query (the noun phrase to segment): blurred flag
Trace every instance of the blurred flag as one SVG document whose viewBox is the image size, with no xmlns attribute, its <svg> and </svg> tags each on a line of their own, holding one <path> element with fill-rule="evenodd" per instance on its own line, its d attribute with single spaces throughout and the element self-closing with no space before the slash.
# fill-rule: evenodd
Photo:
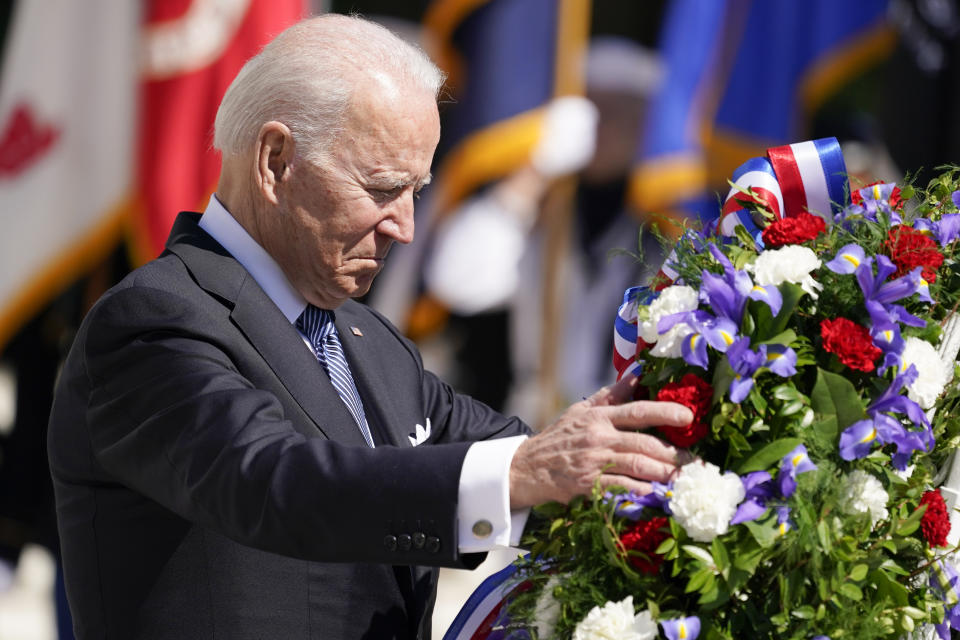
<svg viewBox="0 0 960 640">
<path fill-rule="evenodd" d="M 590 0 L 434 0 L 423 20 L 429 41 L 435 45 L 434 58 L 449 75 L 447 85 L 454 100 L 442 107 L 447 113 L 436 185 L 432 195 L 434 209 L 444 213 L 480 186 L 509 174 L 529 161 L 530 154 L 539 138 L 544 105 L 556 96 L 583 93 L 582 60 L 589 32 Z"/>
<path fill-rule="evenodd" d="M 667 69 L 663 91 L 652 104 L 630 189 L 630 203 L 640 212 L 661 212 L 669 223 L 700 214 L 712 219 L 719 213 L 716 197 L 708 194 L 708 189 L 726 190 L 725 180 L 746 158 L 761 155 L 766 148 L 806 137 L 809 116 L 846 82 L 893 51 L 895 35 L 886 18 L 888 0 L 811 0 L 801 3 L 770 2 L 761 0 L 675 0 L 670 6 L 661 36 L 661 49 Z"/>
<path fill-rule="evenodd" d="M 120 239 L 132 178 L 139 20 L 141 15 L 138 3 L 107 0 L 46 0 L 42 2 L 19 1 L 12 10 L 0 80 L 0 293 L 0 344 L 4 344 L 19 327 L 82 272 L 104 258 Z"/>
<path fill-rule="evenodd" d="M 215 188 L 219 170 L 219 156 L 212 148 L 213 121 L 222 95 L 245 61 L 254 55 L 274 36 L 306 14 L 305 0 L 146 0 L 140 93 L 141 109 L 138 122 L 137 163 L 137 197 L 133 228 L 136 259 L 142 263 L 160 254 L 176 214 L 181 210 L 201 208 Z"/>
</svg>

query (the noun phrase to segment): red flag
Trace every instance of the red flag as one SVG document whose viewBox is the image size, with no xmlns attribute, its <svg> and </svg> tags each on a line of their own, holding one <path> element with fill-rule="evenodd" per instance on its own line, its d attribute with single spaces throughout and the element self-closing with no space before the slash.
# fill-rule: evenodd
<svg viewBox="0 0 960 640">
<path fill-rule="evenodd" d="M 149 0 L 145 9 L 143 74 L 140 89 L 141 111 L 139 121 L 137 184 L 138 201 L 133 223 L 134 256 L 141 263 L 160 254 L 176 214 L 182 210 L 201 209 L 216 186 L 220 165 L 219 155 L 212 149 L 213 125 L 218 105 L 229 84 L 245 62 L 281 31 L 305 15 L 305 0 Z"/>
</svg>

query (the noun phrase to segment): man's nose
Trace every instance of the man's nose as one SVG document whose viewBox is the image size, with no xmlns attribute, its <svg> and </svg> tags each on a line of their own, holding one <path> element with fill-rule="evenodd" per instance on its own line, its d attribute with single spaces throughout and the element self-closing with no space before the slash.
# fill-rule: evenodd
<svg viewBox="0 0 960 640">
<path fill-rule="evenodd" d="M 396 200 L 391 208 L 390 215 L 378 224 L 378 231 L 399 243 L 406 244 L 412 242 L 414 235 L 414 195 L 413 190 L 409 189 Z"/>
</svg>

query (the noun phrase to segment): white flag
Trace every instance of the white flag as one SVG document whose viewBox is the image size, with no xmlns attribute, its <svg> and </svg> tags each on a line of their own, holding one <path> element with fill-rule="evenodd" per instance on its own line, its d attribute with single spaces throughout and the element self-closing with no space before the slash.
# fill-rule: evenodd
<svg viewBox="0 0 960 640">
<path fill-rule="evenodd" d="M 128 205 L 134 169 L 134 147 L 140 17 L 140 2 L 107 0 L 22 0 L 14 6 L 0 78 L 0 346 L 49 299 L 113 248 L 121 234 L 124 206 Z"/>
</svg>

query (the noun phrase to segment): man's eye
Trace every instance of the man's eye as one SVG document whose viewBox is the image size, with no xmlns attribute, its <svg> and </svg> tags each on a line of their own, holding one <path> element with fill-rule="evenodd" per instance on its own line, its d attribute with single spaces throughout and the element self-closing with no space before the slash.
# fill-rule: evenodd
<svg viewBox="0 0 960 640">
<path fill-rule="evenodd" d="M 371 189 L 370 192 L 377 201 L 386 202 L 393 200 L 400 196 L 403 192 L 403 187 L 393 187 L 395 188 L 383 189 Z"/>
</svg>

